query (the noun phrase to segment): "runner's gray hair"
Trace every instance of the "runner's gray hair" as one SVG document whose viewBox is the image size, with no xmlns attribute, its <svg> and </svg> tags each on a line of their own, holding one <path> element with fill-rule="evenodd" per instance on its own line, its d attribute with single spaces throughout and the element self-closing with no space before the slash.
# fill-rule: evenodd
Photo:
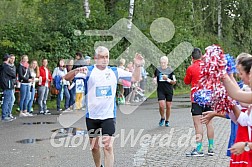
<svg viewBox="0 0 252 167">
<path fill-rule="evenodd" d="M 102 46 L 98 46 L 95 50 L 95 55 L 93 56 L 98 57 L 99 52 L 100 53 L 104 53 L 104 52 L 108 53 L 108 57 L 109 55 L 109 51 L 106 47 Z"/>
<path fill-rule="evenodd" d="M 160 62 L 162 61 L 166 61 L 164 62 L 168 63 L 168 57 L 167 56 L 163 56 L 160 58 Z"/>
</svg>

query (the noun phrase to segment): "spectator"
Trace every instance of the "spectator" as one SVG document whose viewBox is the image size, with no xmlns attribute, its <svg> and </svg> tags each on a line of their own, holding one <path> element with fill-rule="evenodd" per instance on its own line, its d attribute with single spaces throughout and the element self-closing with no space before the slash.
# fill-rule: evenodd
<svg viewBox="0 0 252 167">
<path fill-rule="evenodd" d="M 57 75 L 61 77 L 61 89 L 60 89 L 58 94 L 57 97 L 57 112 L 60 112 L 61 110 L 60 106 L 61 96 L 62 92 L 65 96 L 65 106 L 64 104 L 65 110 L 69 110 L 70 98 L 69 90 L 70 84 L 70 82 L 65 80 L 64 78 L 67 73 L 67 69 L 66 69 L 64 60 L 62 59 L 61 59 L 58 64 L 58 67 L 55 68 L 52 75 L 53 78 Z"/>
<path fill-rule="evenodd" d="M 66 65 L 67 72 L 71 71 L 73 69 L 74 61 L 73 59 L 69 59 Z"/>
<path fill-rule="evenodd" d="M 85 65 L 89 66 L 90 64 L 91 66 L 91 57 L 89 56 L 85 56 Z"/>
<path fill-rule="evenodd" d="M 10 117 L 12 110 L 13 104 L 14 98 L 15 100 L 14 93 L 14 80 L 16 77 L 16 72 L 14 66 L 9 64 L 10 59 L 10 55 L 9 54 L 5 54 L 3 58 L 3 63 L 0 67 L 0 74 L 1 72 L 0 79 L 0 85 L 3 91 L 3 96 L 4 96 L 2 108 L 2 121 L 6 122 L 13 121 L 13 118 Z"/>
<path fill-rule="evenodd" d="M 71 86 L 72 89 L 74 89 L 72 93 L 73 93 L 73 97 L 76 99 L 74 99 L 75 103 L 74 101 L 75 106 L 74 109 L 76 108 L 77 109 L 81 109 L 82 105 L 84 105 L 83 103 L 84 97 L 83 99 L 84 95 L 84 86 L 83 88 L 83 92 L 82 89 L 78 89 L 77 84 L 82 84 L 82 82 L 80 83 L 78 82 L 82 80 L 74 80 L 74 86 Z M 83 57 L 83 54 L 81 52 L 77 52 L 75 55 L 75 60 L 74 64 L 73 69 L 75 69 L 79 67 L 82 67 L 86 65 L 86 63 Z M 75 93 L 77 93 L 78 91 L 78 94 Z M 77 92 L 76 91 L 77 89 Z"/>
<path fill-rule="evenodd" d="M 15 74 L 16 72 L 15 59 L 15 55 L 14 54 L 10 54 L 10 58 L 9 62 L 10 66 L 11 66 L 14 68 Z M 13 78 L 14 87 L 13 91 L 12 106 L 14 106 L 15 100 L 15 88 L 17 84 L 16 77 L 14 80 Z M 10 118 L 15 119 L 17 118 L 13 116 L 11 112 L 9 115 Z M 11 107 L 11 111 L 12 113 L 12 109 Z"/>
<path fill-rule="evenodd" d="M 75 55 L 75 61 L 73 67 L 73 69 L 77 69 L 76 68 L 85 66 L 86 62 L 85 64 L 85 61 L 83 57 L 83 54 L 81 52 L 77 52 Z"/>
<path fill-rule="evenodd" d="M 42 65 L 39 69 L 40 76 L 39 79 L 38 98 L 39 110 L 39 114 L 50 114 L 49 110 L 47 110 L 47 106 L 46 103 L 48 95 L 50 84 L 52 80 L 51 72 L 50 71 L 47 67 L 48 63 L 47 59 L 43 59 L 42 61 Z"/>
<path fill-rule="evenodd" d="M 120 58 L 119 65 L 118 67 L 124 70 L 125 70 L 125 66 L 126 60 L 122 58 L 121 60 Z"/>
<path fill-rule="evenodd" d="M 70 104 L 70 109 L 74 109 L 75 99 L 75 93 L 76 95 L 75 89 L 71 86 L 70 86 L 69 91 L 70 95 L 70 99 L 69 106 Z M 73 68 L 74 60 L 72 59 L 71 58 L 68 62 L 67 66 L 66 64 L 67 72 L 68 72 L 72 70 Z M 70 81 L 70 85 L 71 85 L 72 85 L 72 81 Z"/>
<path fill-rule="evenodd" d="M 30 90 L 31 94 L 30 99 L 28 103 L 28 111 L 31 115 L 33 111 L 33 110 L 32 106 L 34 101 L 35 95 L 36 86 L 36 82 L 38 82 L 39 78 L 39 69 L 38 64 L 36 60 L 33 60 L 30 65 L 30 69 L 31 75 L 33 79 L 33 82 L 31 84 L 31 88 Z"/>
<path fill-rule="evenodd" d="M 21 84 L 20 89 L 20 102 L 19 109 L 20 107 L 20 112 L 19 116 L 21 117 L 32 116 L 31 114 L 27 112 L 28 104 L 31 95 L 30 91 L 31 87 L 30 85 L 34 80 L 31 75 L 29 67 L 28 58 L 28 56 L 27 55 L 23 55 L 21 58 L 21 60 L 20 64 L 18 68 L 18 77 Z"/>
</svg>

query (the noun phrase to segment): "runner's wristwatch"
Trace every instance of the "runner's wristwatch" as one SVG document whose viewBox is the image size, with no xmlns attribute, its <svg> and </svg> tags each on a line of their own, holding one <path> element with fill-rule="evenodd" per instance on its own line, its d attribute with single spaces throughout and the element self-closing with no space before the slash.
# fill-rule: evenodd
<svg viewBox="0 0 252 167">
<path fill-rule="evenodd" d="M 248 142 L 245 142 L 244 150 L 247 152 L 251 150 L 250 149 Z"/>
</svg>

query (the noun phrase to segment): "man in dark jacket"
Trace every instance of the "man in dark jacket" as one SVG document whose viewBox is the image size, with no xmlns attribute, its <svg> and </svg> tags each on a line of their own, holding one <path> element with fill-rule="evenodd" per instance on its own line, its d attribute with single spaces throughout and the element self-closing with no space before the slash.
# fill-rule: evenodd
<svg viewBox="0 0 252 167">
<path fill-rule="evenodd" d="M 15 72 L 16 73 L 15 59 L 15 55 L 14 54 L 10 54 L 10 57 L 9 64 L 13 69 Z M 15 96 L 15 89 L 17 85 L 17 80 L 15 77 L 13 80 L 14 87 L 13 92 L 12 105 L 13 107 L 16 99 Z M 13 116 L 12 113 L 9 113 L 9 117 L 13 119 L 15 119 L 17 118 Z"/>
<path fill-rule="evenodd" d="M 0 68 L 1 75 L 0 76 L 0 85 L 3 91 L 4 101 L 3 99 L 2 112 L 2 121 L 4 121 L 8 122 L 13 120 L 14 119 L 10 117 L 13 105 L 13 102 L 15 98 L 14 95 L 14 80 L 16 77 L 16 71 L 14 67 L 14 66 L 9 64 L 10 56 L 9 54 L 5 54 L 3 58 L 3 63 Z"/>
</svg>

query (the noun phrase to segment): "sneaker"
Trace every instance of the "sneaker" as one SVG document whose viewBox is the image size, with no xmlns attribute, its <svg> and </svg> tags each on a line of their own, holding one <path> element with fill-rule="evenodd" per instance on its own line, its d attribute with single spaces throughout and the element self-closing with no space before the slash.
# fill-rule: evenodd
<svg viewBox="0 0 252 167">
<path fill-rule="evenodd" d="M 214 154 L 213 148 L 209 148 L 208 150 L 208 154 L 209 156 L 213 156 Z"/>
<path fill-rule="evenodd" d="M 168 127 L 169 127 L 169 121 L 165 121 L 165 126 Z"/>
<path fill-rule="evenodd" d="M 9 117 L 6 117 L 2 119 L 2 122 L 10 122 L 14 120 Z"/>
<path fill-rule="evenodd" d="M 159 126 L 163 126 L 165 122 L 165 119 L 161 118 L 159 124 Z"/>
<path fill-rule="evenodd" d="M 69 107 L 68 109 L 66 109 L 62 112 L 71 112 L 72 111 Z"/>
<path fill-rule="evenodd" d="M 17 118 L 15 117 L 11 114 L 10 113 L 9 117 L 14 120 Z"/>
<path fill-rule="evenodd" d="M 39 114 L 44 114 L 44 111 L 39 111 L 38 115 Z"/>
<path fill-rule="evenodd" d="M 27 113 L 26 112 L 27 116 L 33 116 L 33 114 L 28 112 Z"/>
<path fill-rule="evenodd" d="M 52 113 L 48 110 L 47 110 L 43 113 L 46 115 L 48 115 Z"/>
<path fill-rule="evenodd" d="M 29 115 L 27 113 L 21 112 L 20 111 L 19 117 L 27 117 Z"/>
<path fill-rule="evenodd" d="M 194 150 L 188 153 L 186 153 L 186 157 L 192 157 L 190 156 L 199 157 L 203 157 L 204 155 L 204 153 L 196 150 L 195 148 Z"/>
</svg>

